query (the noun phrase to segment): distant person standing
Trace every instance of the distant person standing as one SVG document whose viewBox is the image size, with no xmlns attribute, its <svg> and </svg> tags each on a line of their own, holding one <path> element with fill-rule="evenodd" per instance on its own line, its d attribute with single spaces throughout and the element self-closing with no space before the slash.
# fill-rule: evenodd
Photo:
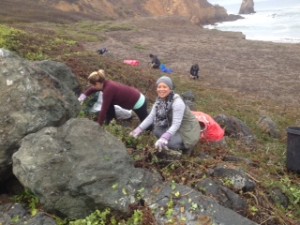
<svg viewBox="0 0 300 225">
<path fill-rule="evenodd" d="M 161 63 L 157 56 L 156 55 L 150 54 L 149 56 L 151 60 L 151 68 L 157 69 L 160 68 Z"/>
<path fill-rule="evenodd" d="M 190 69 L 190 77 L 193 79 L 199 79 L 199 65 L 197 64 L 193 64 Z"/>
</svg>

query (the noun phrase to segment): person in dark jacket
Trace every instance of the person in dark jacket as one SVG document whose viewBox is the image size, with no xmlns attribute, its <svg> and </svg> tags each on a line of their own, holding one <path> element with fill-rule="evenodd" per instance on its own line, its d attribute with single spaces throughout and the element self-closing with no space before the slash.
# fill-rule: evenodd
<svg viewBox="0 0 300 225">
<path fill-rule="evenodd" d="M 130 110 L 132 109 L 137 115 L 142 122 L 148 115 L 147 108 L 147 101 L 144 95 L 135 88 L 110 80 L 106 80 L 105 74 L 104 70 L 101 69 L 91 73 L 88 78 L 89 82 L 92 86 L 79 96 L 78 100 L 82 104 L 87 97 L 96 92 L 101 91 L 103 92 L 103 100 L 101 110 L 98 116 L 98 122 L 101 126 L 105 121 L 105 124 L 109 124 L 112 119 L 116 118 L 115 108 L 114 105 L 117 105 L 125 109 Z"/>
<path fill-rule="evenodd" d="M 152 54 L 149 55 L 149 56 L 151 59 L 151 67 L 155 69 L 161 68 L 160 67 L 161 63 L 157 56 Z"/>
<path fill-rule="evenodd" d="M 103 55 L 108 52 L 107 48 L 102 48 L 98 50 L 97 49 L 98 54 Z"/>
<path fill-rule="evenodd" d="M 193 79 L 199 79 L 199 73 L 198 75 L 199 71 L 199 65 L 197 64 L 193 64 L 190 69 L 190 77 Z"/>
</svg>

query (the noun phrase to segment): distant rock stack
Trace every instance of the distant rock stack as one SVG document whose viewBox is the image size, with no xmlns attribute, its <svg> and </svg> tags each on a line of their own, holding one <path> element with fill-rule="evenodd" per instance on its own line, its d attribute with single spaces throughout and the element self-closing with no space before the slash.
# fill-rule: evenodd
<svg viewBox="0 0 300 225">
<path fill-rule="evenodd" d="M 254 1 L 252 0 L 243 0 L 243 1 L 240 8 L 239 13 L 240 14 L 248 14 L 255 13 L 254 8 Z"/>
</svg>

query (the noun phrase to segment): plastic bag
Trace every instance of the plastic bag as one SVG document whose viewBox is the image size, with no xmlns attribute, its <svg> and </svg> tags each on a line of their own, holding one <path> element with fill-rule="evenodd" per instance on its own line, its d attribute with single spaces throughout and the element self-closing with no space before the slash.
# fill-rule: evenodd
<svg viewBox="0 0 300 225">
<path fill-rule="evenodd" d="M 128 110 L 121 107 L 117 105 L 114 105 L 116 116 L 118 120 L 124 120 L 128 119 L 132 117 L 132 110 Z"/>
<path fill-rule="evenodd" d="M 123 120 L 128 119 L 132 117 L 132 110 L 128 110 L 121 107 L 117 105 L 114 105 L 115 112 L 116 114 L 116 118 L 120 120 Z M 101 111 L 102 104 L 103 100 L 103 95 L 102 91 L 100 91 L 98 97 L 97 101 L 94 104 L 89 111 L 92 113 L 96 113 Z"/>
<path fill-rule="evenodd" d="M 218 142 L 223 140 L 224 136 L 224 129 L 222 129 L 218 123 L 209 115 L 199 111 L 192 111 L 196 118 L 198 120 L 202 130 L 200 134 L 200 140 L 210 142 Z"/>
<path fill-rule="evenodd" d="M 137 60 L 124 60 L 123 63 L 133 66 L 139 66 L 140 64 L 141 63 Z"/>
</svg>

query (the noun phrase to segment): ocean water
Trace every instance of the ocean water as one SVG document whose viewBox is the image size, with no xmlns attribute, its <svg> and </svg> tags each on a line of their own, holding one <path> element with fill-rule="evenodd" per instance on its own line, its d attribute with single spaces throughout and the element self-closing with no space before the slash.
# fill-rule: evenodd
<svg viewBox="0 0 300 225">
<path fill-rule="evenodd" d="M 283 43 L 300 43 L 300 0 L 254 0 L 254 9 L 256 13 L 248 15 L 241 15 L 246 19 L 240 19 L 235 21 L 219 23 L 205 26 L 205 28 L 212 29 L 216 29 L 224 31 L 238 31 L 243 33 L 248 40 L 252 40 L 269 41 Z M 209 0 L 210 3 L 223 6 L 229 14 L 237 14 L 241 5 L 242 0 Z"/>
</svg>

